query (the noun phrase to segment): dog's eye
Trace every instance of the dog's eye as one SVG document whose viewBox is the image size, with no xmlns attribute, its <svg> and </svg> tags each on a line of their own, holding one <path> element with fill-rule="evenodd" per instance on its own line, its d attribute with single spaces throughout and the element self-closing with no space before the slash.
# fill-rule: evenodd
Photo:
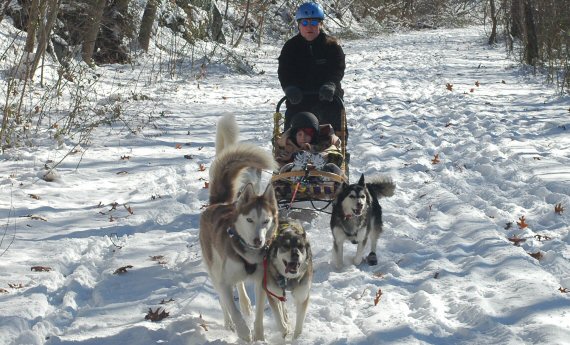
<svg viewBox="0 0 570 345">
<path fill-rule="evenodd" d="M 264 220 L 263 224 L 268 224 L 270 221 L 270 219 L 265 219 L 267 220 Z"/>
<path fill-rule="evenodd" d="M 254 222 L 252 218 L 248 218 L 246 219 L 248 223 L 253 223 Z"/>
<path fill-rule="evenodd" d="M 365 195 L 361 195 L 360 198 L 361 199 L 365 199 Z"/>
<path fill-rule="evenodd" d="M 356 198 L 354 195 L 350 195 L 349 198 L 354 199 Z"/>
</svg>

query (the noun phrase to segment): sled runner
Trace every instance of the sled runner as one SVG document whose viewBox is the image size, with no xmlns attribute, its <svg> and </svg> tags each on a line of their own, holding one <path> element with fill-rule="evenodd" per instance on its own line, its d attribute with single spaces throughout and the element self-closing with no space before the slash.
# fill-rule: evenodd
<svg viewBox="0 0 570 345">
<path fill-rule="evenodd" d="M 346 128 L 346 115 L 341 97 L 335 96 L 334 101 L 340 108 L 340 119 L 332 119 L 332 122 L 340 124 L 340 130 L 335 128 L 335 133 L 341 141 L 339 151 L 334 154 L 340 154 L 342 163 L 336 165 L 341 169 L 337 173 L 323 170 L 323 164 L 316 155 L 303 154 L 295 158 L 294 168 L 289 171 L 275 171 L 271 179 L 280 209 L 308 209 L 308 203 L 311 209 L 324 212 L 326 208 L 330 205 L 335 197 L 337 190 L 344 182 L 348 183 L 348 168 L 346 146 L 346 142 L 348 135 Z M 281 106 L 286 99 L 284 96 L 277 104 L 274 116 L 274 126 L 272 142 L 274 157 L 277 157 L 278 149 L 277 140 L 283 135 L 285 128 L 285 117 L 280 111 Z M 320 133 L 328 131 L 331 126 L 321 122 Z M 315 114 L 322 119 L 327 117 L 322 114 Z"/>
</svg>

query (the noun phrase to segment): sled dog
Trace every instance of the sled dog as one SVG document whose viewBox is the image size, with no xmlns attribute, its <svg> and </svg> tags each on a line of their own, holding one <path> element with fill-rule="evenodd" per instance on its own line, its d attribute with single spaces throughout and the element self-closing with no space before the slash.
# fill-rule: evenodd
<svg viewBox="0 0 570 345">
<path fill-rule="evenodd" d="M 382 231 L 382 209 L 378 200 L 381 196 L 388 197 L 394 195 L 395 185 L 389 178 L 381 177 L 372 178 L 366 183 L 363 173 L 356 184 L 342 184 L 334 200 L 330 224 L 333 237 L 333 263 L 339 269 L 343 267 L 343 241 L 348 240 L 357 245 L 356 255 L 352 261 L 356 266 L 361 263 L 364 249 L 368 241 L 370 241 L 370 252 L 367 258 L 368 265 L 377 265 L 376 247 L 378 239 Z"/>
<path fill-rule="evenodd" d="M 312 255 L 310 245 L 305 232 L 300 223 L 292 220 L 286 220 L 280 219 L 279 231 L 277 236 L 270 245 L 264 267 L 263 287 L 266 291 L 269 302 L 278 327 L 284 337 L 290 332 L 288 316 L 285 303 L 286 297 L 286 291 L 291 291 L 296 307 L 296 320 L 293 336 L 294 340 L 301 334 L 308 306 L 313 273 Z"/>
<path fill-rule="evenodd" d="M 261 169 L 275 169 L 276 164 L 271 154 L 254 145 L 236 142 L 237 131 L 229 131 L 227 125 L 234 121 L 232 115 L 223 117 L 218 123 L 216 138 L 216 156 L 210 168 L 209 205 L 201 214 L 199 235 L 203 259 L 214 288 L 218 293 L 226 327 L 236 331 L 240 338 L 247 341 L 252 341 L 251 331 L 242 314 L 251 314 L 251 302 L 247 295 L 243 282 L 250 277 L 255 283 L 256 304 L 255 339 L 263 339 L 262 329 L 264 302 L 264 293 L 262 289 L 262 262 L 267 250 L 267 246 L 278 226 L 277 203 L 273 189 L 270 183 L 260 196 L 256 193 L 252 184 L 247 184 L 237 196 L 240 185 L 240 174 L 246 168 Z M 233 297 L 234 286 L 238 290 L 240 306 L 238 310 Z"/>
<path fill-rule="evenodd" d="M 216 154 L 218 154 L 225 148 L 237 144 L 239 136 L 239 127 L 234 116 L 230 114 L 226 114 L 217 122 L 216 139 Z M 258 195 L 261 191 L 261 169 L 257 169 L 253 167 L 248 167 L 241 172 L 240 182 L 241 188 L 238 188 L 238 192 L 246 185 L 250 182 L 253 186 L 255 191 Z"/>
</svg>

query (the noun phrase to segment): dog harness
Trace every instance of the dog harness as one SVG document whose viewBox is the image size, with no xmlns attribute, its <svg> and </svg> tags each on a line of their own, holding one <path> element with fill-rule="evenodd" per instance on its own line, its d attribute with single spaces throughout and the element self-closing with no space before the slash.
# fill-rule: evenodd
<svg viewBox="0 0 570 345">
<path fill-rule="evenodd" d="M 267 244 L 261 248 L 257 248 L 250 245 L 241 237 L 233 227 L 230 227 L 226 230 L 230 238 L 236 238 L 240 244 L 246 248 L 246 249 L 261 250 L 264 252 L 267 250 L 268 246 Z M 252 274 L 256 271 L 257 265 L 256 263 L 251 263 L 247 261 L 244 257 L 238 254 L 242 260 L 247 274 Z"/>
<path fill-rule="evenodd" d="M 267 284 L 268 260 L 268 253 L 265 254 L 263 261 L 263 267 L 264 271 L 263 278 L 263 288 L 266 292 L 268 294 L 283 302 L 287 301 L 286 296 L 286 289 L 289 282 L 287 278 L 279 273 L 276 278 L 278 286 L 283 290 L 282 296 L 277 295 L 268 289 Z M 274 237 L 278 236 L 281 232 L 291 227 L 295 232 L 299 233 L 303 233 L 304 231 L 302 227 L 295 223 L 280 222 L 279 228 Z"/>
<path fill-rule="evenodd" d="M 264 253 L 264 262 L 266 259 L 266 253 L 272 240 L 277 236 L 278 230 L 276 226 L 272 235 L 263 247 L 259 248 L 249 245 L 237 232 L 233 227 L 229 227 L 226 231 L 230 238 L 236 238 L 240 244 L 247 249 L 256 250 L 260 250 Z M 252 274 L 256 271 L 257 265 L 256 263 L 252 263 L 248 262 L 245 258 L 238 254 L 244 263 L 244 267 L 247 273 L 248 274 Z"/>
<path fill-rule="evenodd" d="M 281 288 L 282 288 L 283 293 L 282 297 L 275 294 L 267 288 L 267 270 L 268 264 L 267 255 L 266 255 L 263 260 L 263 266 L 264 270 L 263 279 L 263 288 L 266 292 L 268 294 L 274 297 L 280 301 L 282 302 L 286 302 L 286 293 L 285 288 L 287 285 L 287 280 L 288 279 L 283 276 L 278 277 L 278 283 Z"/>
</svg>

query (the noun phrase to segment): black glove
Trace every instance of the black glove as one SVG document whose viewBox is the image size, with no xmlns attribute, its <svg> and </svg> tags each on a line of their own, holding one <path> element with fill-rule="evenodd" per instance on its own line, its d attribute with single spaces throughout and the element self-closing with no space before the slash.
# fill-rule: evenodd
<svg viewBox="0 0 570 345">
<path fill-rule="evenodd" d="M 327 82 L 320 87 L 319 92 L 319 100 L 321 101 L 325 101 L 332 102 L 333 98 L 336 88 L 335 84 L 331 82 Z"/>
<path fill-rule="evenodd" d="M 284 89 L 285 94 L 288 99 L 291 103 L 295 105 L 300 103 L 301 102 L 303 98 L 303 94 L 300 88 L 299 88 L 295 86 L 289 86 Z"/>
</svg>

